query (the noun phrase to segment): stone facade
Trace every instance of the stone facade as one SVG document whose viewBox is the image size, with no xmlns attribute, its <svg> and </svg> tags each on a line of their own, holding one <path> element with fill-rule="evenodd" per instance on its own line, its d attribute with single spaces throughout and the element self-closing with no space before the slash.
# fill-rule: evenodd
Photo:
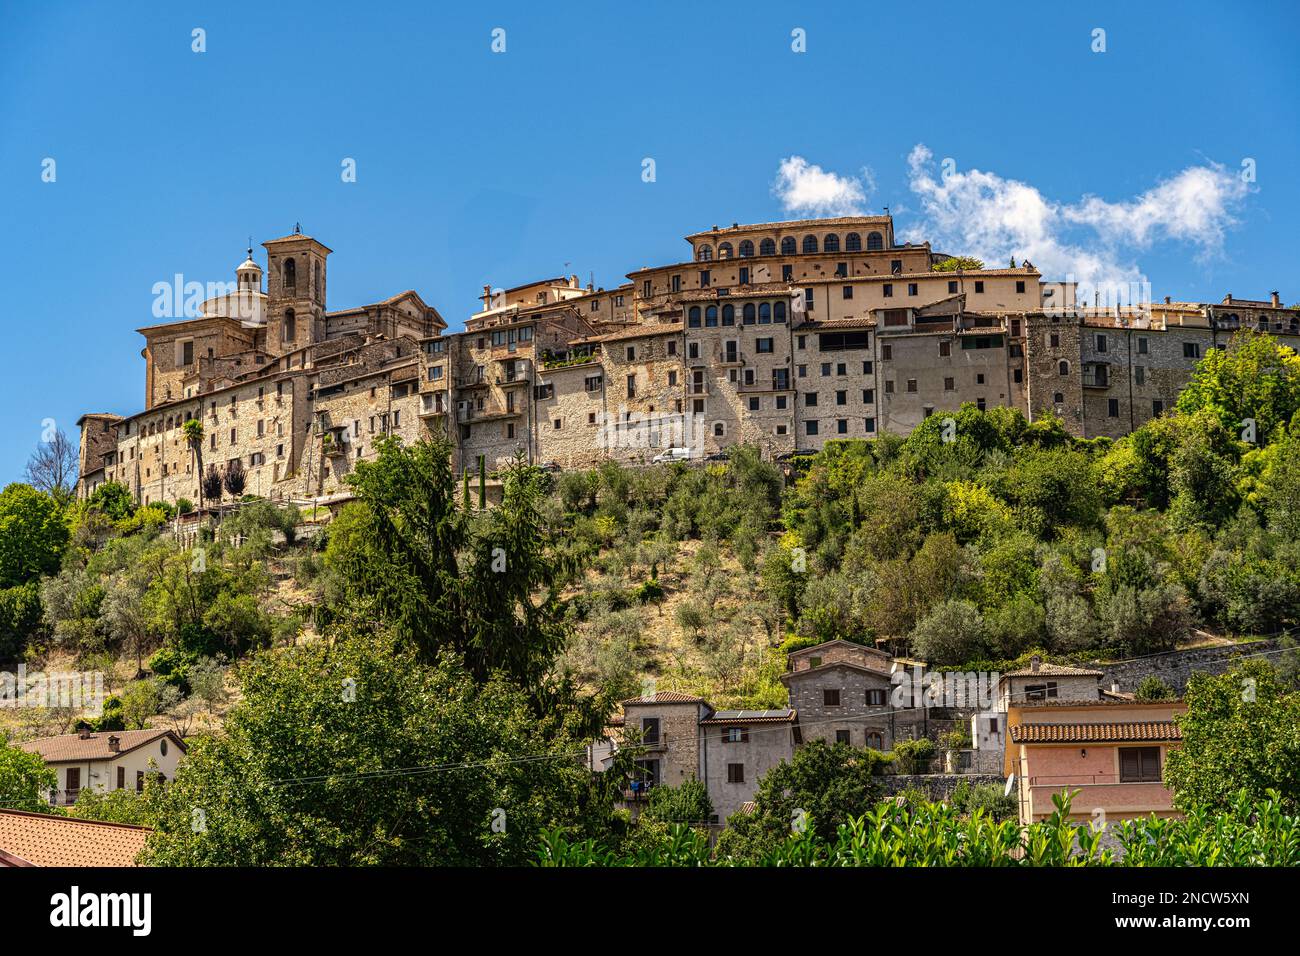
<svg viewBox="0 0 1300 956">
<path fill-rule="evenodd" d="M 896 245 L 889 216 L 869 216 L 718 227 L 688 236 L 690 261 L 635 270 L 614 290 L 580 285 L 576 276 L 555 277 L 502 290 L 484 287 L 481 310 L 468 318 L 463 332 L 444 336 L 445 321 L 412 290 L 372 304 L 332 312 L 326 308 L 328 246 L 298 233 L 265 243 L 267 274 L 250 257 L 238 267 L 234 290 L 203 302 L 198 317 L 142 328 L 146 366 L 145 412 L 115 421 L 117 441 L 106 441 L 103 415 L 84 416 L 81 493 L 133 471 L 132 444 L 140 429 L 175 426 L 193 404 L 244 402 L 249 388 L 288 387 L 293 397 L 282 467 L 266 469 L 267 493 L 281 497 L 347 493 L 339 478 L 348 472 L 322 460 L 325 432 L 392 404 L 391 430 L 409 439 L 442 434 L 452 443 L 454 469 L 495 472 L 513 459 L 582 468 L 609 456 L 635 465 L 682 445 L 703 458 L 740 443 L 756 445 L 766 459 L 822 449 L 827 441 L 908 432 L 927 417 L 963 405 L 1018 407 L 1030 420 L 1052 412 L 1073 435 L 1118 437 L 1171 408 L 1198 360 L 1240 328 L 1260 329 L 1300 346 L 1300 312 L 1282 307 L 1279 299 L 1151 303 L 1110 312 L 1076 306 L 1073 283 L 1044 281 L 1032 264 L 957 272 L 935 271 L 944 258 L 924 243 Z M 218 438 L 220 462 L 238 456 L 277 458 L 281 441 L 248 443 L 239 431 L 234 442 Z M 132 486 L 142 498 L 174 500 L 184 482 L 170 485 L 148 464 Z M 365 376 L 375 401 L 359 403 L 349 382 Z M 186 467 L 173 453 L 167 477 Z"/>
</svg>

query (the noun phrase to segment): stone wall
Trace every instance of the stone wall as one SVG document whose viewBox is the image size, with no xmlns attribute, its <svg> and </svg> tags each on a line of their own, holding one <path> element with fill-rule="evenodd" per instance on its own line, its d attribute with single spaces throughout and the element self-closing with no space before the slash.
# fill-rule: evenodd
<svg viewBox="0 0 1300 956">
<path fill-rule="evenodd" d="M 1194 673 L 1220 674 L 1226 672 L 1238 657 L 1277 650 L 1281 645 L 1279 639 L 1266 639 L 1243 645 L 1232 645 L 1187 649 L 1111 663 L 1096 663 L 1092 665 L 1103 672 L 1102 687 L 1109 690 L 1113 683 L 1118 683 L 1121 691 L 1133 693 L 1144 678 L 1155 675 L 1180 694 L 1185 690 L 1188 679 Z M 1279 654 L 1268 654 L 1263 659 L 1276 663 Z"/>
<path fill-rule="evenodd" d="M 964 782 L 973 787 L 983 784 L 995 784 L 1002 787 L 1006 782 L 1002 776 L 994 774 L 967 773 L 969 774 L 886 775 L 882 778 L 886 795 L 894 795 L 910 788 L 915 788 L 925 791 L 934 800 L 947 800 L 958 786 Z"/>
</svg>

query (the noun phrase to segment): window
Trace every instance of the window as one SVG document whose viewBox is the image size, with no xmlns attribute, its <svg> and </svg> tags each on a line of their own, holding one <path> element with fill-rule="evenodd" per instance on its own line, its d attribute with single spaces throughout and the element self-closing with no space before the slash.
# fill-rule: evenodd
<svg viewBox="0 0 1300 956">
<path fill-rule="evenodd" d="M 977 373 L 976 378 L 976 384 L 981 385 L 985 384 L 985 375 L 982 373 Z"/>
<path fill-rule="evenodd" d="M 701 308 L 698 306 L 691 306 L 688 311 L 688 328 L 701 328 Z"/>
<path fill-rule="evenodd" d="M 811 436 L 816 436 L 819 432 L 819 424 L 817 421 L 813 420 L 805 422 L 805 434 Z"/>
<path fill-rule="evenodd" d="M 883 750 L 883 740 L 882 735 L 878 732 L 867 732 L 865 736 L 865 743 L 867 747 L 879 750 Z"/>
<path fill-rule="evenodd" d="M 729 259 L 733 257 L 734 253 L 733 246 L 729 243 L 724 242 L 718 246 L 718 255 L 719 259 Z"/>
<path fill-rule="evenodd" d="M 727 782 L 730 784 L 742 784 L 745 782 L 744 763 L 728 763 L 727 768 Z"/>
<path fill-rule="evenodd" d="M 775 407 L 779 410 L 783 410 L 787 408 L 788 402 L 788 396 L 783 395 L 775 396 Z"/>
<path fill-rule="evenodd" d="M 729 743 L 739 743 L 748 741 L 748 736 L 747 729 L 743 727 L 728 727 L 724 732 L 724 739 Z"/>
<path fill-rule="evenodd" d="M 917 390 L 917 379 L 907 379 L 907 386 L 906 390 L 910 393 L 915 393 Z"/>
<path fill-rule="evenodd" d="M 1050 348 L 1058 348 L 1060 345 L 1060 338 L 1059 333 L 1053 332 L 1049 334 L 1049 339 L 1048 343 Z"/>
<path fill-rule="evenodd" d="M 947 290 L 949 294 L 957 294 L 958 290 L 958 282 L 955 280 L 950 280 L 947 284 Z"/>
<path fill-rule="evenodd" d="M 887 283 L 882 286 L 882 296 L 888 298 L 893 296 L 893 287 L 892 283 Z"/>
<path fill-rule="evenodd" d="M 882 360 L 892 360 L 892 344 L 885 344 L 881 346 L 881 356 Z"/>
<path fill-rule="evenodd" d="M 823 706 L 840 706 L 840 689 L 823 689 Z"/>
<path fill-rule="evenodd" d="M 1068 376 L 1070 373 L 1070 367 L 1069 362 L 1065 360 L 1061 360 L 1058 364 L 1058 374 L 1061 376 Z"/>
<path fill-rule="evenodd" d="M 947 357 L 951 355 L 951 342 L 946 340 L 941 340 L 939 343 L 939 355 L 942 357 Z"/>
<path fill-rule="evenodd" d="M 1192 342 L 1185 342 L 1183 345 L 1183 354 L 1185 358 L 1200 359 L 1200 348 L 1198 343 Z"/>
<path fill-rule="evenodd" d="M 844 419 L 837 419 L 836 423 L 837 429 L 837 434 L 848 434 L 848 421 Z"/>
<path fill-rule="evenodd" d="M 296 262 L 294 258 L 287 258 L 283 264 L 282 269 L 283 282 L 286 289 L 292 290 L 296 288 Z"/>
<path fill-rule="evenodd" d="M 867 245 L 867 250 L 879 250 L 883 249 L 883 238 L 881 233 L 877 232 L 872 232 L 868 234 Z"/>
<path fill-rule="evenodd" d="M 855 232 L 851 232 L 846 235 L 845 240 L 845 251 L 852 252 L 861 251 L 862 244 L 860 234 Z"/>
<path fill-rule="evenodd" d="M 713 257 L 713 250 L 711 246 L 707 245 L 701 245 L 697 251 L 697 261 L 710 261 Z"/>
<path fill-rule="evenodd" d="M 840 251 L 840 241 L 837 234 L 832 233 L 825 236 L 822 247 L 823 251 L 828 253 Z"/>
<path fill-rule="evenodd" d="M 895 390 L 893 385 L 895 384 L 893 380 L 886 380 L 884 390 L 886 394 L 893 394 Z"/>
<path fill-rule="evenodd" d="M 1056 404 L 1064 404 L 1064 397 L 1063 393 L 1055 392 L 1053 398 L 1053 402 Z"/>
<path fill-rule="evenodd" d="M 782 267 L 782 282 L 789 282 L 793 281 L 793 266 L 785 263 Z"/>
<path fill-rule="evenodd" d="M 759 246 L 759 256 L 771 256 L 776 254 L 776 245 L 773 239 L 762 239 Z"/>
<path fill-rule="evenodd" d="M 711 284 L 711 274 L 710 270 L 701 270 L 699 284 L 701 288 L 708 288 Z"/>
<path fill-rule="evenodd" d="M 282 341 L 287 342 L 293 342 L 296 338 L 296 321 L 295 314 L 293 309 L 287 309 L 284 314 L 282 325 Z"/>
<path fill-rule="evenodd" d="M 1056 699 L 1058 696 L 1058 687 L 1057 682 L 1052 681 L 1042 684 L 1036 684 L 1026 685 L 1024 692 L 1024 699 L 1027 701 L 1041 701 L 1049 699 Z"/>
<path fill-rule="evenodd" d="M 1134 370 L 1135 378 L 1136 385 L 1143 385 L 1145 381 L 1145 368 L 1141 366 L 1135 366 Z"/>
<path fill-rule="evenodd" d="M 805 407 L 816 407 L 818 403 L 818 393 L 814 392 L 805 393 Z"/>
<path fill-rule="evenodd" d="M 760 411 L 760 398 L 751 396 L 748 400 L 748 409 L 751 411 Z"/>
<path fill-rule="evenodd" d="M 626 377 L 626 395 L 629 399 L 635 397 L 636 391 L 636 377 L 634 373 Z"/>
<path fill-rule="evenodd" d="M 535 398 L 539 400 L 544 400 L 553 398 L 554 394 L 554 387 L 553 383 L 544 383 L 534 387 Z"/>
<path fill-rule="evenodd" d="M 876 429 L 875 421 L 874 417 L 867 417 L 865 420 L 865 431 L 869 433 L 874 433 Z"/>
<path fill-rule="evenodd" d="M 636 347 L 630 345 L 626 347 L 625 352 L 626 361 L 630 362 L 635 361 L 636 355 Z"/>
<path fill-rule="evenodd" d="M 731 327 L 735 325 L 735 307 L 731 303 L 723 306 L 721 316 L 722 314 L 721 323 L 723 327 Z"/>
<path fill-rule="evenodd" d="M 874 389 L 862 389 L 862 400 L 864 404 L 869 404 L 874 403 Z"/>
<path fill-rule="evenodd" d="M 771 354 L 774 350 L 774 339 L 770 337 L 756 339 L 756 352 L 762 354 Z"/>
<path fill-rule="evenodd" d="M 836 391 L 836 405 L 842 406 L 847 404 L 847 391 L 843 390 Z"/>
<path fill-rule="evenodd" d="M 182 344 L 182 365 L 188 366 L 194 363 L 194 345 L 193 341 L 187 341 Z"/>
<path fill-rule="evenodd" d="M 1026 291 L 1025 286 L 1025 282 L 1022 280 L 1016 280 L 1016 291 L 1018 294 L 1022 294 Z"/>
<path fill-rule="evenodd" d="M 781 255 L 794 255 L 796 252 L 796 240 L 792 237 L 784 237 L 781 241 Z"/>
<path fill-rule="evenodd" d="M 754 254 L 754 246 L 751 240 L 743 240 L 739 245 L 739 255 L 742 257 L 752 257 Z"/>
<path fill-rule="evenodd" d="M 704 323 L 706 328 L 716 328 L 718 325 L 718 310 L 716 305 L 710 305 L 705 308 L 705 319 Z"/>
<path fill-rule="evenodd" d="M 845 300 L 851 300 L 853 297 L 853 287 L 850 285 L 846 285 L 842 287 L 842 298 Z"/>
<path fill-rule="evenodd" d="M 116 788 L 120 790 L 125 788 L 126 784 L 125 779 L 125 768 L 122 766 L 118 766 L 116 773 Z"/>
<path fill-rule="evenodd" d="M 70 799 L 80 791 L 80 768 L 67 768 L 65 778 L 67 795 Z"/>
<path fill-rule="evenodd" d="M 1107 353 L 1107 338 L 1105 334 L 1097 334 L 1095 337 L 1095 348 L 1098 353 Z"/>
<path fill-rule="evenodd" d="M 136 776 L 136 792 L 144 792 L 145 771 L 137 771 Z"/>
<path fill-rule="evenodd" d="M 1108 417 L 1113 418 L 1119 418 L 1119 400 L 1113 398 L 1108 400 Z"/>
<path fill-rule="evenodd" d="M 1120 782 L 1161 782 L 1160 747 L 1155 747 L 1119 747 Z"/>
<path fill-rule="evenodd" d="M 979 280 L 974 282 L 975 288 L 975 293 L 980 293 L 981 295 L 984 291 L 984 282 Z"/>
<path fill-rule="evenodd" d="M 870 689 L 866 691 L 866 702 L 868 706 L 877 707 L 885 706 L 886 702 L 886 691 L 883 689 Z"/>
<path fill-rule="evenodd" d="M 840 730 L 836 730 L 836 744 L 851 744 L 850 731 L 846 729 L 842 729 Z"/>
<path fill-rule="evenodd" d="M 918 295 L 918 283 L 908 283 L 908 296 L 914 296 Z"/>
<path fill-rule="evenodd" d="M 1163 402 L 1158 399 L 1153 401 L 1152 405 L 1153 407 L 1153 416 L 1160 416 L 1163 412 Z"/>
<path fill-rule="evenodd" d="M 805 254 L 813 254 L 818 252 L 818 241 L 816 237 L 812 235 L 808 235 L 803 238 L 802 243 L 802 252 Z"/>
<path fill-rule="evenodd" d="M 738 284 L 743 286 L 750 284 L 750 272 L 748 267 L 741 267 L 738 271 Z"/>
<path fill-rule="evenodd" d="M 944 391 L 955 391 L 955 379 L 952 377 L 945 377 L 944 382 Z"/>
<path fill-rule="evenodd" d="M 1148 354 L 1148 339 L 1145 337 L 1138 337 L 1137 341 L 1138 349 L 1138 354 Z"/>
</svg>

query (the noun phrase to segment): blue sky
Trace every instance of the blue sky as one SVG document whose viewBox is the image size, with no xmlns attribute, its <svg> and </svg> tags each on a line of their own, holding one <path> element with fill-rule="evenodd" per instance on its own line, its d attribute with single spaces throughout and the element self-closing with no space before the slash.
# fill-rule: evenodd
<svg viewBox="0 0 1300 956">
<path fill-rule="evenodd" d="M 892 207 L 900 233 L 931 234 L 945 251 L 1033 257 L 1043 271 L 1148 278 L 1153 295 L 1199 300 L 1281 294 L 1300 303 L 1297 257 L 1298 9 L 1293 3 L 1025 4 L 702 3 L 461 5 L 315 1 L 254 6 L 189 2 L 2 4 L 0 10 L 0 259 L 5 263 L 8 335 L 0 386 L 9 426 L 0 432 L 0 481 L 17 478 L 48 417 L 70 432 L 82 411 L 137 412 L 144 392 L 139 327 L 151 323 L 152 286 L 178 272 L 203 282 L 229 280 L 247 245 L 302 229 L 330 245 L 330 308 L 368 303 L 414 287 L 458 329 L 485 283 L 504 286 L 568 270 L 608 288 L 633 269 L 685 257 L 684 235 L 713 225 Z M 343 159 L 356 160 L 356 182 L 341 181 Z M 206 30 L 206 52 L 192 51 L 194 28 Z M 492 52 L 493 29 L 505 29 L 505 53 Z M 807 52 L 793 52 L 792 30 L 804 30 Z M 42 182 L 44 159 L 55 159 L 55 182 Z M 654 182 L 642 181 L 644 158 L 654 159 Z M 1252 159 L 1253 181 L 1238 175 Z"/>
</svg>

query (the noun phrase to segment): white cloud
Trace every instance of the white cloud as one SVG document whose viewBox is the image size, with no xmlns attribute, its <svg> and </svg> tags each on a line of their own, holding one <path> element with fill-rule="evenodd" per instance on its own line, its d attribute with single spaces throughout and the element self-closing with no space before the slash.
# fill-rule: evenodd
<svg viewBox="0 0 1300 956">
<path fill-rule="evenodd" d="M 801 156 L 791 156 L 781 161 L 776 181 L 772 185 L 772 193 L 780 200 L 785 211 L 792 214 L 818 216 L 863 215 L 867 195 L 875 186 L 869 169 L 863 169 L 861 177 L 841 176 L 809 163 Z"/>
<path fill-rule="evenodd" d="M 1120 289 L 1145 279 L 1132 253 L 1164 240 L 1193 243 L 1202 258 L 1220 251 L 1226 229 L 1235 223 L 1234 214 L 1249 190 L 1241 178 L 1216 165 L 1190 167 L 1135 198 L 1115 203 L 1090 195 L 1073 204 L 1051 200 L 1031 185 L 979 170 L 959 171 L 946 159 L 936 179 L 932 152 L 919 143 L 908 156 L 910 188 L 920 202 L 919 220 L 904 232 L 904 238 L 919 241 L 929 239 L 936 250 L 980 257 L 991 267 L 1004 265 L 1010 257 L 1027 258 L 1049 278 L 1078 280 L 1080 296 L 1086 301 L 1094 288 Z"/>
</svg>

